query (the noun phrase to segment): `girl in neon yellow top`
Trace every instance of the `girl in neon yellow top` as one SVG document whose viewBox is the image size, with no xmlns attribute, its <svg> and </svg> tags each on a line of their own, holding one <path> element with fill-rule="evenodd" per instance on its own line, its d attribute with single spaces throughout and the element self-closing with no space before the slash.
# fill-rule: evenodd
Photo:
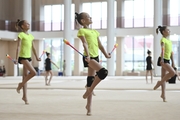
<svg viewBox="0 0 180 120">
<path fill-rule="evenodd" d="M 34 37 L 30 34 L 28 32 L 30 25 L 26 20 L 18 20 L 16 24 L 16 29 L 20 28 L 23 31 L 18 34 L 17 48 L 16 55 L 16 57 L 15 64 L 20 63 L 18 64 L 23 64 L 23 78 L 21 83 L 19 83 L 17 89 L 16 89 L 18 93 L 20 93 L 20 89 L 23 88 L 23 95 L 22 100 L 26 103 L 24 104 L 28 104 L 27 95 L 27 81 L 29 80 L 36 75 L 36 71 L 35 70 L 31 64 L 31 53 L 32 49 L 35 56 L 37 61 L 41 61 L 39 57 L 37 56 L 33 41 Z M 29 71 L 29 75 L 28 73 Z"/>
<path fill-rule="evenodd" d="M 80 28 L 77 35 L 80 39 L 84 48 L 84 54 L 86 57 L 87 58 L 83 57 L 83 59 L 84 67 L 88 67 L 88 72 L 86 88 L 87 88 L 85 93 L 83 96 L 84 99 L 87 98 L 87 102 L 86 107 L 87 111 L 87 115 L 91 115 L 91 110 L 92 96 L 93 90 L 99 82 L 105 78 L 107 76 L 108 72 L 105 68 L 101 68 L 103 67 L 98 63 L 99 61 L 99 48 L 106 58 L 110 58 L 110 56 L 105 50 L 100 41 L 99 36 L 99 32 L 95 30 L 89 28 L 89 25 L 93 23 L 92 22 L 91 18 L 88 13 L 83 12 L 79 14 L 78 13 L 74 13 L 76 14 L 76 19 L 79 24 L 83 26 L 83 28 Z M 103 75 L 104 77 L 100 76 Z M 100 72 L 103 71 L 102 73 Z M 97 76 L 96 74 L 97 71 Z"/>
<path fill-rule="evenodd" d="M 92 57 L 96 57 L 100 54 L 99 53 L 98 39 L 97 39 L 99 36 L 99 32 L 95 30 L 91 29 L 84 28 L 80 28 L 78 32 L 78 35 L 76 36 L 81 37 L 85 37 L 86 39 L 86 41 L 88 45 L 89 56 Z M 88 56 L 85 51 L 84 50 L 84 55 L 87 56 Z"/>
<path fill-rule="evenodd" d="M 156 30 L 157 35 L 159 30 L 160 31 L 163 37 L 162 36 L 161 43 L 161 55 L 159 63 L 162 67 L 160 68 L 162 69 L 161 72 L 161 78 L 162 78 L 160 82 L 159 80 L 155 86 L 154 85 L 154 90 L 156 90 L 159 86 L 163 86 L 161 87 L 162 89 L 161 97 L 163 100 L 163 102 L 166 102 L 165 91 L 165 83 L 172 77 L 176 74 L 174 69 L 173 68 L 175 67 L 173 57 L 172 47 L 172 43 L 168 38 L 170 34 L 168 33 L 170 33 L 169 29 L 165 26 L 158 26 L 158 28 Z M 171 59 L 172 65 L 172 67 L 169 63 L 170 59 Z"/>
</svg>

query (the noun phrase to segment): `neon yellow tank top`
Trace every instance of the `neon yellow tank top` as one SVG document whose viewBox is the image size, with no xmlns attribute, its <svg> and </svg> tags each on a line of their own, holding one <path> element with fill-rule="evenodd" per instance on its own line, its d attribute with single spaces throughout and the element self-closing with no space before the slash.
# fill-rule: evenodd
<svg viewBox="0 0 180 120">
<path fill-rule="evenodd" d="M 168 39 L 163 37 L 161 40 L 161 44 L 163 41 L 164 45 L 164 50 L 165 48 L 164 53 L 164 59 L 170 60 L 171 55 L 172 51 L 172 41 L 168 40 Z"/>
<path fill-rule="evenodd" d="M 25 34 L 24 32 L 20 32 L 18 35 L 18 39 L 19 37 L 21 41 L 20 54 L 19 52 L 19 57 L 30 58 L 31 58 L 32 44 L 32 42 L 34 38 L 31 34 Z"/>
<path fill-rule="evenodd" d="M 79 29 L 77 36 L 80 37 L 80 36 L 84 36 L 86 39 L 88 45 L 88 49 L 89 51 L 90 57 L 97 57 L 99 54 L 98 39 L 99 35 L 100 35 L 98 31 L 91 29 L 90 29 L 83 28 Z M 85 50 L 84 52 L 85 57 L 86 55 Z"/>
</svg>

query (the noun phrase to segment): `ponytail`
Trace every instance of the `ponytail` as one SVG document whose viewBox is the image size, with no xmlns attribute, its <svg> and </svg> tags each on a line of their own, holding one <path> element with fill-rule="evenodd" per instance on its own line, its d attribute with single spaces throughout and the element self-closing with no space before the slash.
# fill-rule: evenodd
<svg viewBox="0 0 180 120">
<path fill-rule="evenodd" d="M 156 32 L 158 35 L 158 32 L 161 28 L 161 26 L 158 26 L 158 28 L 156 28 Z"/>
<path fill-rule="evenodd" d="M 20 20 L 19 18 L 15 24 L 15 28 L 18 32 L 19 26 L 19 24 Z"/>
<path fill-rule="evenodd" d="M 75 20 L 77 20 L 79 15 L 76 11 L 75 14 Z"/>
<path fill-rule="evenodd" d="M 75 13 L 75 19 L 76 23 L 80 23 L 78 24 L 83 25 L 81 21 L 83 18 L 83 13 L 80 13 L 80 14 L 76 12 Z"/>
<path fill-rule="evenodd" d="M 164 26 L 158 26 L 158 28 L 156 28 L 156 31 L 157 35 L 159 30 L 160 32 L 163 36 L 163 31 L 168 27 Z"/>
<path fill-rule="evenodd" d="M 18 32 L 19 28 L 22 29 L 21 25 L 22 26 L 24 22 L 24 20 L 21 20 L 19 18 L 15 24 L 15 28 Z"/>
</svg>

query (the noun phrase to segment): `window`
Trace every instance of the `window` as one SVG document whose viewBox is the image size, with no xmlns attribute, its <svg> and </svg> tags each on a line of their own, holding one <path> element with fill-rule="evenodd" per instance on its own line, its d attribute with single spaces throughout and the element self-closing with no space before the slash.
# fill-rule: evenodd
<svg viewBox="0 0 180 120">
<path fill-rule="evenodd" d="M 124 22 L 124 26 L 127 27 L 133 27 L 133 1 L 125 1 L 124 4 L 124 20 L 125 18 Z"/>
<path fill-rule="evenodd" d="M 145 0 L 134 0 L 134 27 L 144 27 L 145 25 L 144 26 L 145 21 L 144 23 L 144 16 L 145 18 L 144 13 L 145 15 L 144 10 L 144 6 L 145 8 L 144 4 Z"/>
<path fill-rule="evenodd" d="M 102 30 L 103 29 L 107 28 L 107 13 L 106 15 L 107 11 L 107 2 L 102 2 L 101 6 L 102 4 L 102 9 L 101 13 L 102 17 L 102 24 L 101 22 L 102 26 Z"/>
<path fill-rule="evenodd" d="M 51 16 L 52 10 L 51 12 L 52 8 L 51 10 L 51 5 L 48 5 L 44 6 L 44 21 L 45 23 L 44 27 L 45 31 L 50 31 L 51 29 Z"/>
<path fill-rule="evenodd" d="M 53 32 L 55 30 L 60 30 L 60 22 L 62 17 L 60 13 L 59 12 L 59 15 L 57 11 L 61 11 L 61 5 L 52 5 L 52 28 Z M 55 13 L 57 14 L 54 14 Z"/>
<path fill-rule="evenodd" d="M 82 11 L 85 12 L 86 12 L 92 17 L 93 25 L 92 23 L 92 28 L 97 29 L 107 28 L 107 2 L 92 2 L 90 3 L 83 3 L 82 7 Z M 116 27 L 116 18 L 117 14 L 116 16 L 117 10 L 117 3 L 115 0 L 114 5 L 114 9 L 115 23 L 114 21 L 115 25 Z M 93 9 L 96 8 L 98 9 Z"/>
<path fill-rule="evenodd" d="M 124 70 L 133 70 L 134 69 L 133 65 L 134 67 L 133 62 L 134 60 L 133 59 L 134 55 L 133 57 L 133 37 L 126 37 L 125 39 L 125 43 L 124 48 L 125 46 L 124 50 L 125 48 L 125 54 L 124 55 L 125 59 L 124 57 L 125 63 Z"/>
<path fill-rule="evenodd" d="M 99 49 L 99 57 L 100 63 L 103 67 L 107 68 L 107 59 L 101 51 Z M 100 37 L 100 40 L 104 48 L 107 49 L 107 38 L 105 35 L 104 37 Z M 116 69 L 116 50 L 113 51 L 114 57 L 114 61 L 115 59 L 114 64 L 114 69 Z M 115 42 L 116 38 L 115 40 L 114 38 L 114 44 Z M 115 46 L 112 46 L 112 50 L 113 48 Z M 109 53 L 112 51 L 107 51 Z"/>
<path fill-rule="evenodd" d="M 92 27 L 92 28 L 96 29 L 101 28 L 101 16 L 102 12 L 100 11 L 102 11 L 101 2 L 93 2 L 92 4 L 92 8 L 97 8 L 97 9 L 91 9 L 92 11 L 92 16 L 91 14 L 93 22 Z M 99 7 L 101 9 L 97 10 Z"/>
<path fill-rule="evenodd" d="M 99 58 L 100 62 L 103 67 L 107 68 L 107 59 L 101 51 L 99 51 Z M 107 48 L 107 37 L 100 37 L 100 40 L 102 44 L 105 49 Z"/>
<path fill-rule="evenodd" d="M 125 40 L 125 46 L 124 44 L 125 50 L 125 70 L 132 71 L 132 70 L 139 71 L 143 71 L 145 70 L 146 62 L 147 50 L 149 49 L 153 54 L 153 36 L 135 36 L 133 37 L 126 37 Z"/>
<path fill-rule="evenodd" d="M 63 57 L 64 52 L 63 51 L 63 46 L 64 44 L 62 39 L 60 38 L 56 39 L 48 39 L 44 40 L 44 50 L 45 50 L 50 53 L 51 53 L 51 60 L 58 66 L 59 66 L 61 71 L 62 71 Z M 52 70 L 57 70 L 56 65 L 55 67 L 52 63 Z M 46 56 L 44 56 L 44 61 L 46 58 Z"/>
<path fill-rule="evenodd" d="M 44 30 L 47 31 L 55 31 L 64 30 L 64 5 L 58 4 L 60 5 L 45 5 L 44 8 Z M 75 6 L 73 3 L 71 6 L 71 24 L 73 30 L 74 28 L 74 20 Z"/>
<path fill-rule="evenodd" d="M 152 27 L 153 25 L 154 6 L 154 0 L 127 0 L 125 1 L 124 2 L 124 27 Z"/>
<path fill-rule="evenodd" d="M 178 17 L 180 12 L 179 13 L 180 1 L 178 0 L 169 0 L 170 4 L 170 25 L 173 26 L 178 26 L 179 25 L 178 21 Z"/>
<path fill-rule="evenodd" d="M 89 3 L 83 3 L 82 6 L 82 10 L 83 12 L 87 12 L 91 17 L 92 15 L 91 10 L 92 6 L 91 5 L 93 4 Z"/>
<path fill-rule="evenodd" d="M 144 20 L 145 24 L 144 22 L 146 28 L 147 27 L 153 27 L 154 21 L 153 17 L 154 15 L 154 0 L 145 0 L 145 4 L 144 2 L 145 5 L 144 10 L 145 8 L 144 12 L 145 22 Z"/>
<path fill-rule="evenodd" d="M 53 38 L 52 43 L 51 47 L 52 45 L 51 52 L 52 50 L 51 58 L 54 63 L 58 66 L 59 66 L 63 64 L 61 63 L 63 62 L 62 59 L 63 61 L 61 52 L 62 50 L 61 41 L 63 40 L 59 39 L 54 39 Z M 55 70 L 59 70 L 56 68 L 57 67 L 52 64 L 52 69 Z M 61 66 L 61 70 L 62 70 L 62 66 Z"/>
<path fill-rule="evenodd" d="M 180 70 L 180 57 L 179 53 L 180 49 L 180 37 L 177 35 L 172 35 L 171 34 L 170 39 L 172 42 L 173 46 L 172 47 L 174 55 L 173 54 L 175 66 L 179 68 L 177 69 Z"/>
</svg>

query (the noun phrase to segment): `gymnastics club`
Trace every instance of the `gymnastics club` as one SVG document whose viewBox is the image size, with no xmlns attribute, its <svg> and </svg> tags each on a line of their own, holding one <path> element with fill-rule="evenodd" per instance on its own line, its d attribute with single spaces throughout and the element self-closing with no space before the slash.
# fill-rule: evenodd
<svg viewBox="0 0 180 120">
<path fill-rule="evenodd" d="M 111 55 L 112 53 L 115 49 L 115 47 L 116 49 L 118 45 L 117 42 L 114 46 L 114 47 L 110 53 Z"/>
<path fill-rule="evenodd" d="M 44 49 L 43 52 L 39 58 L 41 58 L 46 51 Z"/>
<path fill-rule="evenodd" d="M 14 62 L 16 61 L 14 60 L 9 56 L 11 55 L 6 54 L 6 57 L 13 61 Z"/>
<path fill-rule="evenodd" d="M 71 47 L 77 52 L 84 57 L 87 57 L 85 56 L 81 53 L 74 47 L 68 42 L 70 41 L 68 41 L 65 39 L 63 40 L 65 44 L 70 46 Z"/>
</svg>

